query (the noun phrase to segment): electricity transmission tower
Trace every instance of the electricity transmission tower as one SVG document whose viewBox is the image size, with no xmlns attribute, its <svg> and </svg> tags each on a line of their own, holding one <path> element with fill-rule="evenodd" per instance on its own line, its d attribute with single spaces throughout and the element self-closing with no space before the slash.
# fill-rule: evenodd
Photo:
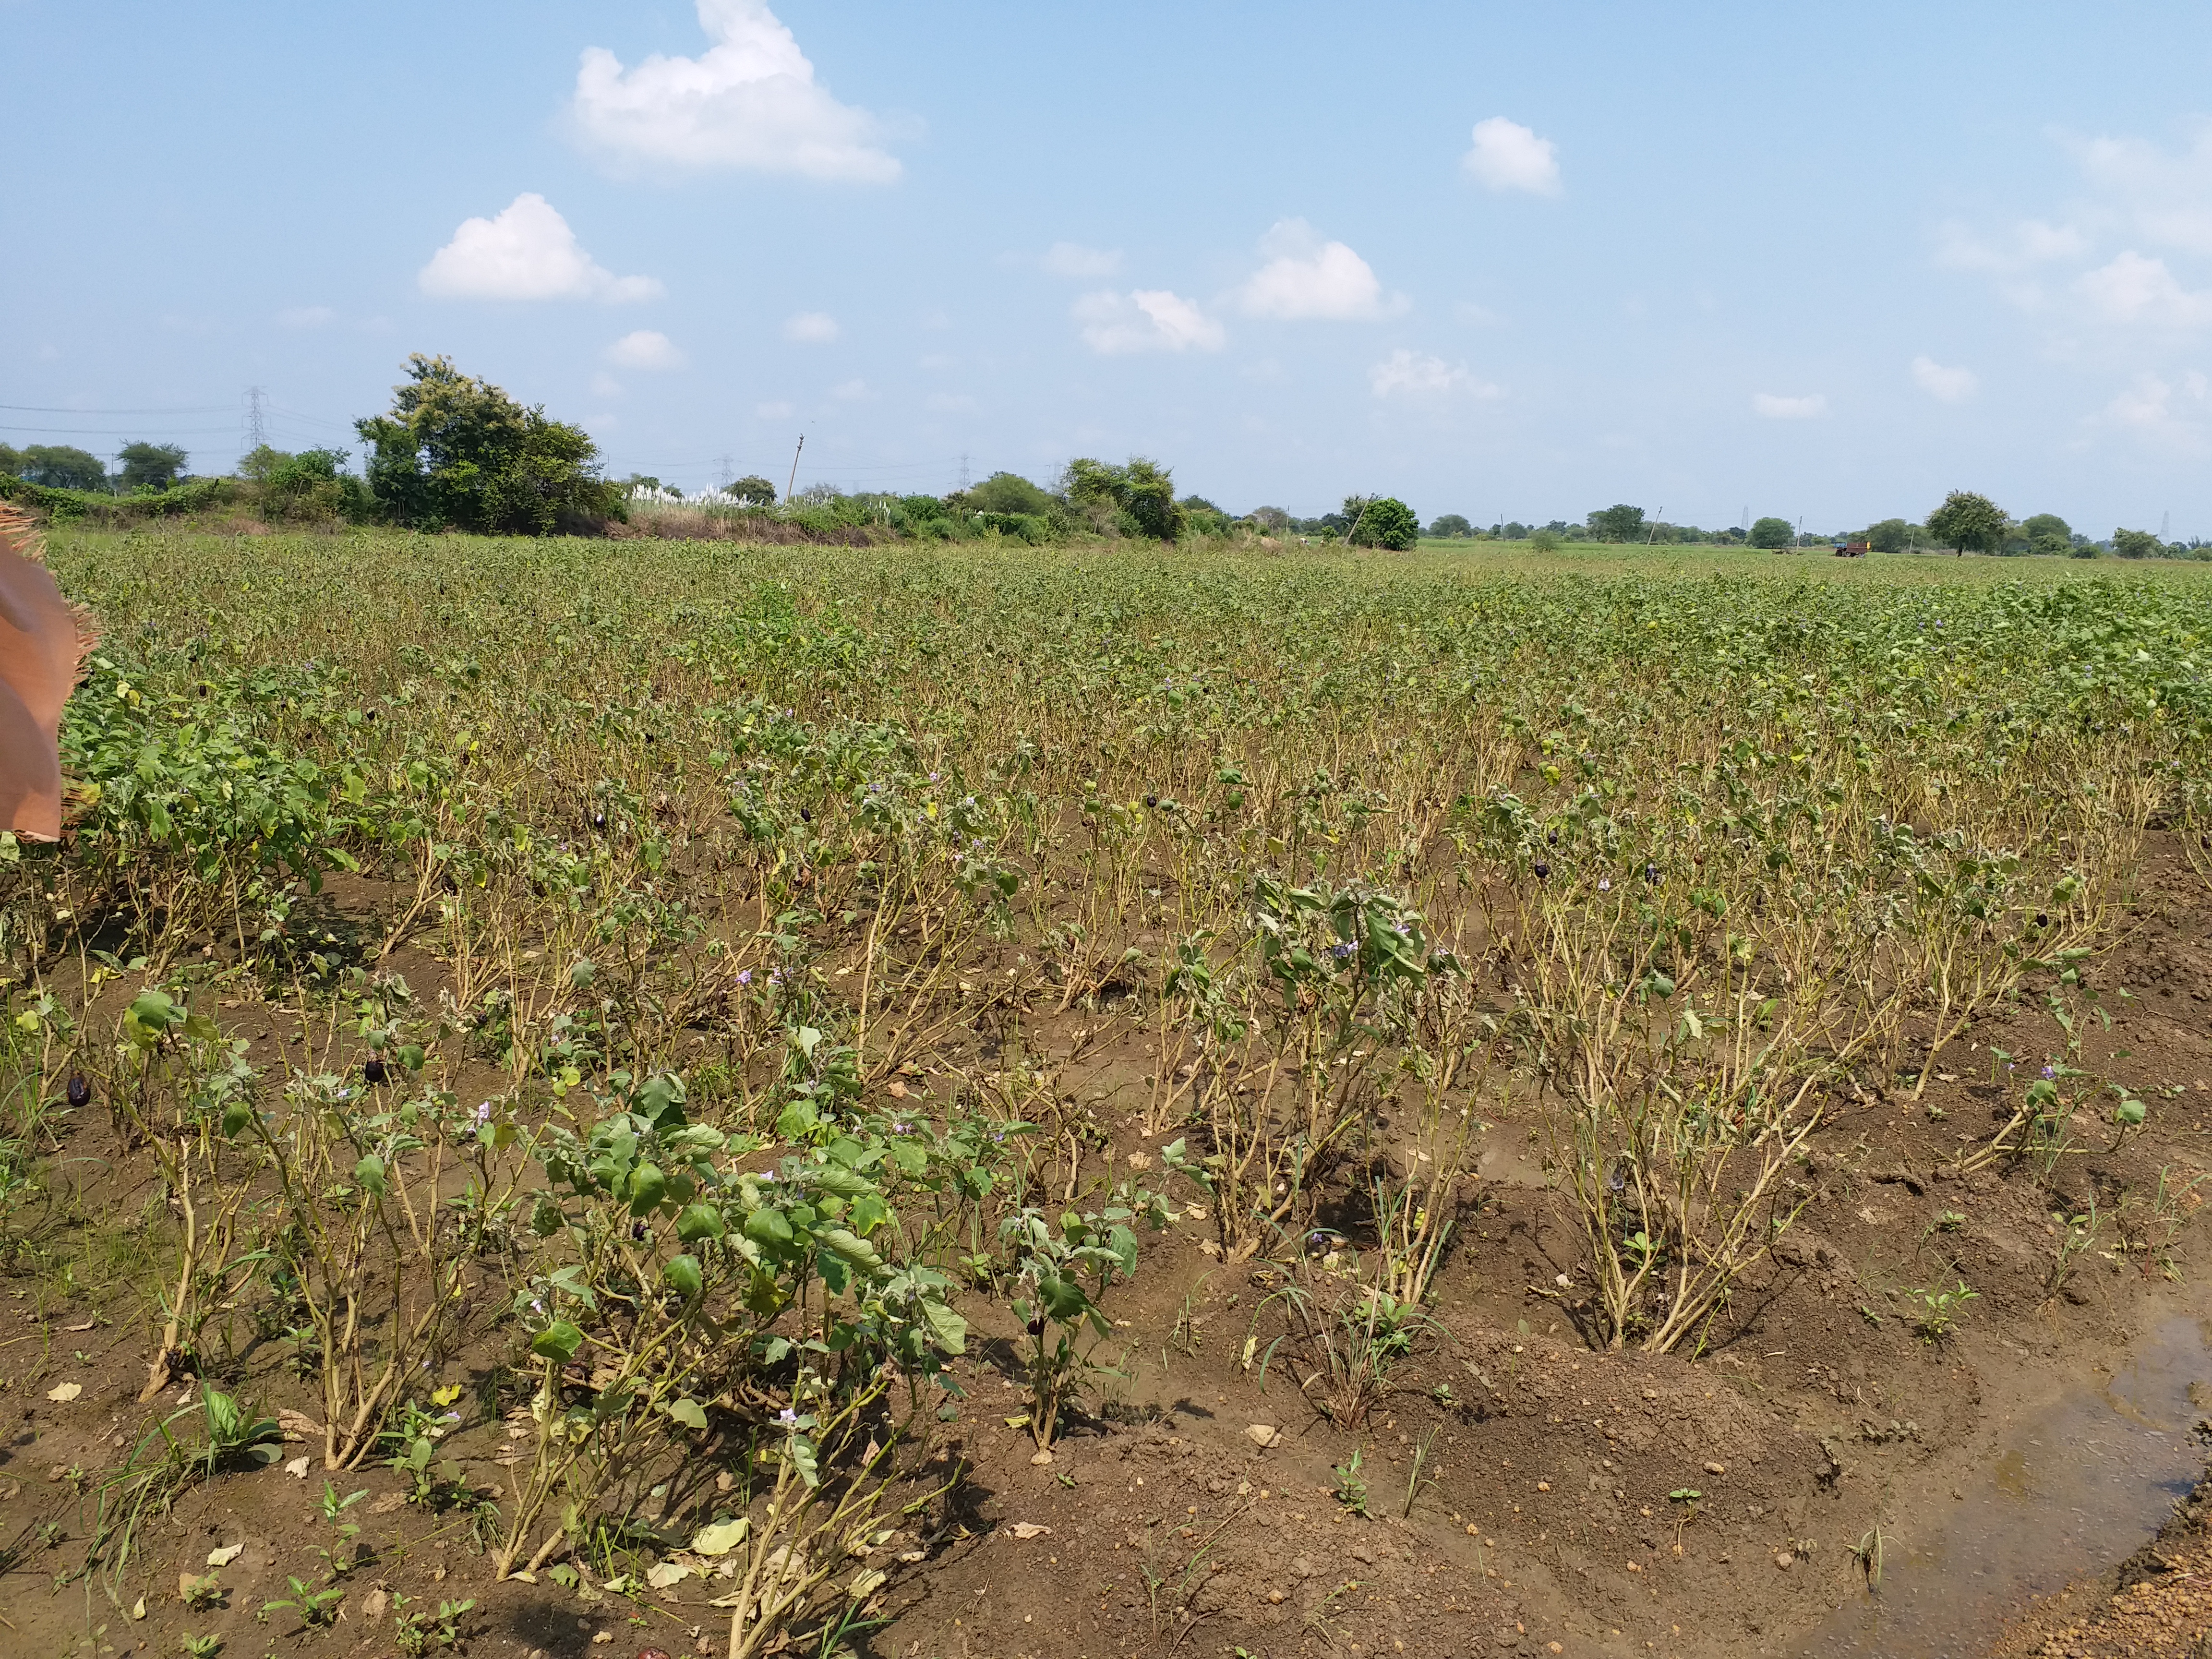
<svg viewBox="0 0 2212 1659">
<path fill-rule="evenodd" d="M 266 392 L 260 386 L 248 387 L 246 395 L 247 407 L 246 415 L 246 441 L 249 451 L 264 447 L 267 441 L 265 422 L 263 404 Z"/>
</svg>

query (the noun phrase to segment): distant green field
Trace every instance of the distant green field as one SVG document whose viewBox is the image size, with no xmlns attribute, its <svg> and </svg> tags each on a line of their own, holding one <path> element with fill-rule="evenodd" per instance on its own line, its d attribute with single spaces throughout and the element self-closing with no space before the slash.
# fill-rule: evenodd
<svg viewBox="0 0 2212 1659">
<path fill-rule="evenodd" d="M 1765 577 L 1785 575 L 1854 580 L 1965 582 L 2017 581 L 2033 584 L 2088 577 L 2196 581 L 2212 575 L 2212 562 L 2175 560 L 2068 559 L 1922 553 L 1838 558 L 1826 546 L 1774 552 L 1736 546 L 1637 546 L 1617 544 L 1570 543 L 1546 556 L 1522 542 L 1425 538 L 1413 554 L 1381 556 L 1401 559 L 1444 556 L 1474 560 L 1498 573 L 1668 576 L 1726 574 Z"/>
</svg>

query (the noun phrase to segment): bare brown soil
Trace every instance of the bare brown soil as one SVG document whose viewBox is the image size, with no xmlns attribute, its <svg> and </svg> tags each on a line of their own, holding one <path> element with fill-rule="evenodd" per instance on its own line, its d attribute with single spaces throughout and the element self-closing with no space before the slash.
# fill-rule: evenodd
<svg viewBox="0 0 2212 1659">
<path fill-rule="evenodd" d="M 1983 1429 L 2002 1403 L 2086 1368 L 2179 1294 L 2155 1249 L 2126 1249 L 2114 1230 L 2053 1289 L 2054 1212 L 2118 1214 L 2212 1170 L 2212 896 L 2166 836 L 2152 836 L 2130 927 L 2082 976 L 2112 1020 L 2088 1019 L 2081 1063 L 2148 1101 L 2148 1122 L 2118 1145 L 2084 1113 L 2079 1156 L 1958 1178 L 1944 1165 L 2001 1127 L 2032 1071 L 2061 1046 L 2039 975 L 2006 1013 L 1980 1020 L 1943 1054 L 1925 1092 L 1874 1074 L 1823 1124 L 1801 1171 L 1809 1203 L 1695 1355 L 1593 1352 L 1578 1284 L 1580 1230 L 1544 1176 L 1547 1127 L 1535 1104 L 1516 1103 L 1489 1124 L 1425 1335 L 1358 1421 L 1331 1420 L 1313 1405 L 1316 1364 L 1267 1300 L 1293 1264 L 1221 1264 L 1195 1218 L 1150 1241 L 1137 1280 L 1106 1297 L 1115 1331 L 1097 1355 L 1121 1370 L 1045 1462 L 1019 1427 L 1011 1315 L 969 1297 L 976 1338 L 956 1376 L 968 1395 L 914 1486 L 964 1475 L 869 1558 L 891 1575 L 855 1652 L 911 1658 L 1121 1654 L 1733 1655 L 1785 1652 L 1861 1585 L 1852 1546 L 1875 1526 L 1929 1525 L 1948 1474 L 1985 1454 Z M 466 1511 L 409 1505 L 399 1478 L 378 1466 L 334 1479 L 339 1495 L 361 1487 L 362 1559 L 327 1632 L 263 1605 L 324 1574 L 321 1468 L 229 1474 L 195 1487 L 144 1529 L 118 1599 L 66 1575 L 91 1525 L 99 1484 L 147 1433 L 149 1313 L 20 1277 L 0 1285 L 0 1389 L 14 1426 L 0 1455 L 0 1651 L 176 1654 L 185 1635 L 219 1635 L 225 1652 L 392 1653 L 402 1617 L 471 1599 L 459 1626 L 470 1653 L 563 1656 L 721 1650 L 716 1579 L 645 1589 L 650 1546 L 625 1560 L 580 1563 L 580 1584 L 494 1583 Z M 2172 1563 L 2092 1613 L 2087 1589 L 1989 1639 L 2007 1653 L 2193 1652 L 2212 1630 L 2212 1546 L 2191 1525 L 2157 1547 Z M 1154 1066 L 1140 1031 L 1067 1067 L 1060 1085 L 1114 1133 L 1100 1164 L 1126 1169 L 1160 1151 L 1134 1132 Z M 109 1182 L 119 1161 L 98 1112 L 76 1116 L 55 1164 L 108 1220 L 119 1271 L 150 1253 L 152 1186 Z M 503 1493 L 512 1390 L 490 1347 L 455 1374 L 463 1420 L 442 1446 L 483 1495 Z M 267 1346 L 247 1347 L 235 1385 L 267 1411 L 310 1401 Z M 1938 1340 L 1915 1333 L 1923 1292 L 1963 1282 L 1977 1293 Z M 186 1607 L 179 1584 L 232 1545 L 221 1606 Z M 2172 1255 L 2188 1281 L 2212 1273 L 2212 1248 L 2197 1223 Z M 245 1024 L 258 1053 L 306 1046 L 301 1032 Z M 373 902 L 363 884 L 336 890 L 342 906 Z M 434 984 L 436 963 L 409 958 L 402 969 Z"/>
</svg>

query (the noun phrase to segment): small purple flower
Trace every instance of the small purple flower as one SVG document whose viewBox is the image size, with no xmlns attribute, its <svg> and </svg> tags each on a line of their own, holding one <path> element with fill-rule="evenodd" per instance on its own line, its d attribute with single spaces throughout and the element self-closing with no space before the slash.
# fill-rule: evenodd
<svg viewBox="0 0 2212 1659">
<path fill-rule="evenodd" d="M 493 1114 L 493 1103 L 486 1099 L 474 1111 L 474 1120 L 480 1127 L 488 1124 Z"/>
<path fill-rule="evenodd" d="M 787 1428 L 796 1428 L 798 1422 L 798 1415 L 793 1408 L 787 1407 L 780 1411 L 776 1419 L 779 1424 Z"/>
<path fill-rule="evenodd" d="M 780 970 L 772 969 L 769 975 L 768 983 L 772 987 L 781 985 L 782 981 L 782 976 Z"/>
<path fill-rule="evenodd" d="M 1354 952 L 1355 947 L 1347 941 L 1331 946 L 1329 955 L 1340 961 L 1352 956 Z"/>
<path fill-rule="evenodd" d="M 940 781 L 940 774 L 935 771 L 928 773 L 928 781 L 933 784 Z"/>
<path fill-rule="evenodd" d="M 2041 1069 L 2040 1076 L 2044 1079 L 2049 1080 L 2055 1080 L 2058 1074 L 2054 1064 L 2045 1064 Z"/>
<path fill-rule="evenodd" d="M 752 971 L 749 969 L 740 969 L 737 976 L 737 983 L 741 987 L 749 986 L 752 979 Z"/>
<path fill-rule="evenodd" d="M 1597 886 L 1600 892 L 1609 891 L 1611 884 L 1609 878 L 1601 878 Z"/>
</svg>

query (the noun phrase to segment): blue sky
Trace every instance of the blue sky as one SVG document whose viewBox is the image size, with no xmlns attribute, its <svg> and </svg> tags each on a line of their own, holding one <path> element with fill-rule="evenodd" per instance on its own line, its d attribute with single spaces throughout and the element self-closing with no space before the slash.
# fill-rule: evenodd
<svg viewBox="0 0 2212 1659">
<path fill-rule="evenodd" d="M 15 210 L 0 263 L 0 439 L 112 450 L 127 438 L 175 438 L 210 471 L 239 453 L 244 389 L 264 386 L 280 445 L 351 444 L 350 421 L 382 407 L 410 350 L 439 352 L 593 432 L 611 468 L 702 488 L 728 470 L 783 479 L 802 430 L 801 482 L 936 491 L 1001 467 L 1048 480 L 1069 455 L 1153 455 L 1223 507 L 1319 512 L 1351 490 L 1399 494 L 1425 517 L 1571 519 L 1619 500 L 1707 526 L 1772 513 L 1825 530 L 1926 512 L 1952 486 L 1985 489 L 2015 514 L 2212 535 L 2212 9 L 2175 4 L 1717 5 L 872 4 L 391 0 L 372 10 L 234 0 L 200 7 L 0 0 L 9 75 L 0 119 Z"/>
</svg>

